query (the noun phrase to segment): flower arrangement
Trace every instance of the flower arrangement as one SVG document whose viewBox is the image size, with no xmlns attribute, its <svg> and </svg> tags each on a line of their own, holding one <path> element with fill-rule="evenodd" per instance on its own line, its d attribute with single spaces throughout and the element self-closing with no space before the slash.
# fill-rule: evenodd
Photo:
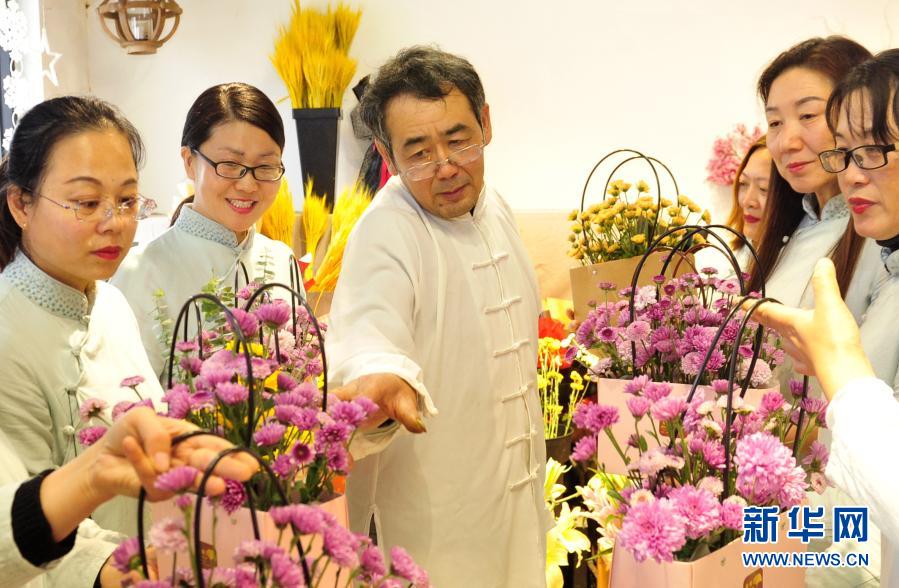
<svg viewBox="0 0 899 588">
<path fill-rule="evenodd" d="M 427 572 L 420 568 L 403 548 L 391 548 L 389 564 L 367 536 L 353 533 L 341 527 L 332 515 L 314 506 L 297 504 L 273 507 L 269 513 L 279 533 L 276 542 L 253 539 L 242 541 L 233 555 L 234 566 L 201 569 L 191 550 L 190 567 L 177 567 L 177 555 L 194 546 L 192 518 L 199 499 L 186 494 L 201 477 L 202 472 L 190 466 L 180 466 L 160 475 L 155 482 L 156 489 L 178 495 L 175 500 L 182 514 L 157 521 L 149 531 L 149 542 L 158 551 L 172 554 L 172 569 L 165 581 L 150 580 L 145 577 L 140 538 L 128 539 L 117 547 L 111 558 L 112 565 L 123 574 L 137 574 L 141 579 L 134 586 L 144 588 L 198 585 L 197 579 L 202 577 L 203 585 L 213 588 L 270 586 L 274 588 L 289 588 L 321 585 L 337 570 L 333 585 L 362 586 L 376 588 L 426 587 L 430 585 Z M 213 501 L 213 509 L 227 508 L 226 496 Z M 313 552 L 313 542 L 321 548 Z M 340 577 L 344 572 L 347 578 L 344 583 Z M 293 552 L 305 555 L 299 558 Z"/>
<path fill-rule="evenodd" d="M 632 184 L 616 179 L 610 183 L 607 189 L 607 197 L 601 202 L 581 211 L 575 210 L 570 213 L 569 220 L 573 221 L 569 238 L 571 244 L 568 254 L 586 265 L 640 256 L 647 252 L 653 235 L 659 235 L 668 228 L 682 226 L 698 221 L 710 222 L 710 213 L 700 207 L 686 196 L 679 194 L 675 200 L 649 195 L 649 185 L 641 180 L 635 186 L 636 196 L 629 196 Z M 665 238 L 663 245 L 674 245 L 682 235 L 674 233 Z M 696 234 L 686 248 L 704 242 L 704 236 Z"/>
<path fill-rule="evenodd" d="M 346 90 L 356 70 L 356 61 L 349 57 L 348 53 L 361 19 L 361 11 L 354 11 L 340 3 L 334 11 L 329 7 L 326 13 L 313 9 L 301 9 L 299 0 L 294 0 L 289 25 L 280 27 L 273 53 L 270 58 L 278 73 L 287 86 L 293 108 L 339 108 Z"/>
<path fill-rule="evenodd" d="M 571 420 L 576 406 L 585 395 L 587 385 L 584 378 L 574 365 L 576 361 L 585 361 L 587 353 L 574 341 L 573 335 L 567 334 L 561 321 L 542 315 L 538 320 L 538 360 L 537 385 L 542 407 L 545 439 L 554 439 L 571 434 Z"/>
<path fill-rule="evenodd" d="M 800 462 L 783 441 L 793 435 L 806 441 L 815 426 L 824 427 L 825 401 L 802 397 L 802 384 L 792 384 L 790 401 L 774 390 L 766 394 L 757 408 L 731 395 L 732 411 L 728 413 L 729 382 L 718 380 L 711 384 L 717 398 L 709 401 L 701 394 L 688 401 L 686 395 L 673 394 L 671 385 L 640 375 L 628 389 L 627 409 L 635 421 L 649 420 L 648 434 L 634 433 L 622 447 L 608 429 L 620 418 L 616 408 L 584 402 L 575 414 L 575 424 L 589 432 L 576 446 L 571 459 L 587 462 L 601 472 L 604 465 L 595 463 L 598 435 L 606 433 L 629 468 L 629 487 L 613 493 L 620 506 L 614 514 L 603 511 L 605 519 L 618 518 L 617 546 L 630 550 L 639 562 L 651 557 L 657 561 L 692 561 L 728 543 L 742 527 L 742 509 L 748 505 L 787 508 L 800 504 L 809 485 L 822 492 L 828 454 L 824 445 L 814 440 Z M 800 409 L 810 418 L 800 423 Z"/>
<path fill-rule="evenodd" d="M 751 133 L 744 124 L 737 124 L 732 131 L 723 137 L 716 138 L 713 144 L 713 153 L 706 167 L 708 173 L 707 180 L 714 184 L 729 187 L 733 185 L 737 170 L 743 158 L 751 145 L 757 141 L 763 134 L 759 126 L 755 126 Z"/>
<path fill-rule="evenodd" d="M 214 432 L 257 453 L 273 470 L 286 489 L 288 502 L 310 503 L 333 495 L 338 476 L 345 476 L 349 467 L 348 447 L 356 429 L 376 407 L 367 398 L 326 403 L 322 338 L 325 327 L 317 322 L 305 306 L 272 298 L 270 286 L 250 285 L 236 294 L 234 307 L 222 311 L 223 306 L 203 299 L 204 326 L 197 340 L 179 341 L 174 346 L 172 375 L 164 399 L 168 404 L 168 416 L 188 420 L 205 430 Z M 282 503 L 269 478 L 259 476 L 250 482 L 262 510 Z M 231 301 L 225 288 L 224 299 Z"/>
<path fill-rule="evenodd" d="M 576 341 L 600 357 L 591 370 L 598 375 L 619 378 L 641 372 L 656 381 L 690 384 L 699 376 L 700 383 L 709 384 L 714 380 L 727 379 L 729 366 L 727 359 L 735 350 L 739 355 L 738 374 L 741 380 L 745 378 L 753 358 L 754 347 L 738 338 L 743 311 L 731 315 L 731 311 L 742 297 L 739 279 L 719 279 L 715 268 L 704 268 L 698 273 L 689 272 L 671 280 L 661 275 L 653 277 L 653 285 L 640 287 L 632 294 L 629 287 L 619 293 L 624 298 L 611 300 L 617 286 L 608 282 L 599 286 L 609 296 L 591 310 L 576 332 Z M 772 370 L 783 362 L 784 353 L 779 347 L 780 342 L 773 330 L 765 330 L 750 380 L 751 387 L 762 388 L 772 381 Z M 723 327 L 722 334 L 707 363 L 703 364 L 718 330 Z M 629 308 L 633 298 L 633 317 Z"/>
</svg>

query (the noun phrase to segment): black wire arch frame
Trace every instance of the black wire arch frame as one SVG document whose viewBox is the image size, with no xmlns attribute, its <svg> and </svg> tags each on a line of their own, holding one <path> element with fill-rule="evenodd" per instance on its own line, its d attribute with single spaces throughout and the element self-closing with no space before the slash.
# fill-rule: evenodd
<svg viewBox="0 0 899 588">
<path fill-rule="evenodd" d="M 205 582 L 203 575 L 201 540 L 200 539 L 202 506 L 204 501 L 206 486 L 215 469 L 221 460 L 231 455 L 241 453 L 251 456 L 274 484 L 277 491 L 284 504 L 289 504 L 286 493 L 269 465 L 254 452 L 244 447 L 235 446 L 220 452 L 212 462 L 205 469 L 198 489 L 193 516 L 194 565 L 197 572 L 197 588 L 205 588 Z M 146 554 L 144 520 L 143 513 L 147 497 L 146 491 L 142 486 L 138 498 L 138 513 L 137 518 L 139 551 L 144 577 L 149 578 L 148 561 Z M 312 579 L 299 534 L 292 521 L 290 527 L 295 540 L 297 553 L 300 561 L 306 586 L 312 586 Z M 261 537 L 252 491 L 245 482 L 248 498 L 247 503 L 249 508 L 254 537 L 258 541 Z M 173 448 L 182 442 L 197 436 L 209 436 L 221 438 L 213 433 L 202 431 L 193 431 L 176 437 L 172 441 Z"/>
<path fill-rule="evenodd" d="M 665 171 L 673 184 L 676 194 L 680 194 L 677 181 L 667 165 L 654 157 L 646 155 L 636 150 L 628 148 L 623 148 L 612 151 L 601 158 L 594 166 L 588 175 L 583 188 L 580 203 L 580 211 L 583 212 L 588 188 L 593 176 L 603 163 L 615 155 L 622 153 L 627 153 L 633 155 L 618 163 L 607 176 L 603 189 L 602 200 L 606 200 L 608 187 L 615 173 L 623 166 L 632 160 L 644 160 L 649 166 L 655 180 L 657 199 L 659 203 L 650 230 L 649 240 L 651 241 L 656 231 L 661 211 L 661 181 L 655 164 L 660 165 Z M 582 225 L 586 231 L 585 222 L 581 220 Z"/>
<path fill-rule="evenodd" d="M 282 283 L 272 282 L 264 285 L 255 291 L 245 304 L 244 310 L 249 311 L 254 303 L 267 292 L 274 289 L 286 290 L 290 295 L 292 330 L 293 336 L 297 337 L 297 320 L 296 316 L 297 302 L 306 310 L 312 322 L 319 345 L 322 362 L 323 377 L 322 400 L 322 411 L 327 411 L 328 389 L 328 372 L 324 338 L 321 326 L 312 309 L 304 297 L 296 290 Z M 280 357 L 278 338 L 274 336 L 276 357 Z M 260 338 L 263 332 L 260 328 Z"/>
<path fill-rule="evenodd" d="M 677 256 L 682 256 L 693 251 L 687 248 L 694 235 L 701 234 L 708 240 L 717 239 L 723 247 L 723 251 L 715 247 L 725 255 L 736 275 L 740 286 L 740 295 L 747 295 L 746 284 L 739 267 L 736 257 L 727 245 L 726 241 L 714 230 L 723 230 L 731 233 L 746 246 L 748 246 L 753 258 L 757 261 L 757 254 L 749 241 L 745 236 L 731 228 L 724 225 L 685 225 L 685 226 L 670 228 L 654 240 L 638 262 L 632 276 L 628 308 L 630 323 L 635 319 L 635 298 L 634 294 L 645 264 L 653 252 L 671 250 L 663 264 L 661 271 L 665 276 L 671 262 Z M 684 232 L 675 245 L 669 248 L 661 244 L 666 237 L 680 232 Z M 632 377 L 636 377 L 636 343 L 632 341 L 631 346 L 632 355 L 631 360 L 631 368 Z M 712 345 L 703 364 L 702 374 L 714 348 Z M 760 296 L 765 297 L 764 284 Z M 691 400 L 695 386 L 689 396 Z M 657 292 L 661 286 L 656 285 Z M 751 365 L 755 366 L 755 358 Z"/>
<path fill-rule="evenodd" d="M 250 447 L 252 443 L 252 436 L 254 427 L 249 425 L 256 422 L 256 407 L 253 393 L 254 381 L 252 366 L 252 359 L 247 339 L 230 309 L 216 296 L 206 293 L 200 293 L 189 298 L 180 309 L 176 322 L 170 347 L 169 364 L 169 372 L 167 378 L 167 388 L 171 388 L 173 384 L 176 346 L 178 341 L 178 333 L 181 329 L 183 320 L 183 341 L 190 341 L 188 316 L 193 308 L 197 323 L 196 341 L 198 346 L 198 356 L 203 359 L 203 327 L 199 302 L 204 301 L 214 304 L 222 311 L 237 340 L 237 352 L 243 354 L 247 370 L 246 378 L 247 386 L 250 391 L 248 398 L 248 420 L 246 446 Z"/>
</svg>

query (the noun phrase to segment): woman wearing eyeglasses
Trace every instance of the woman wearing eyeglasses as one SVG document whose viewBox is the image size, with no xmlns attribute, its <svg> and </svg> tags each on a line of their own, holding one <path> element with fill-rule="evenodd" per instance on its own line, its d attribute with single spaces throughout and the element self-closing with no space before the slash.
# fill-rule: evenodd
<svg viewBox="0 0 899 588">
<path fill-rule="evenodd" d="M 258 88 L 242 83 L 228 83 L 209 88 L 198 97 L 188 112 L 183 130 L 181 153 L 186 174 L 195 184 L 195 196 L 182 203 L 172 227 L 144 247 L 131 252 L 111 282 L 125 293 L 137 317 L 144 345 L 157 375 L 163 376 L 168 358 L 171 329 L 183 304 L 213 280 L 221 280 L 223 286 L 244 286 L 249 282 L 276 282 L 290 284 L 290 266 L 295 263 L 289 246 L 256 233 L 254 225 L 274 202 L 284 170 L 281 160 L 285 137 L 282 119 L 273 103 Z"/>
<path fill-rule="evenodd" d="M 133 240 L 139 218 L 150 210 L 149 203 L 138 194 L 138 167 L 144 149 L 136 129 L 112 106 L 93 98 L 63 97 L 45 101 L 27 112 L 18 125 L 0 171 L 0 407 L 0 426 L 31 475 L 65 464 L 83 452 L 78 433 L 87 426 L 78 411 L 83 402 L 90 397 L 101 399 L 100 421 L 111 422 L 111 409 L 121 402 L 160 401 L 163 394 L 141 343 L 135 316 L 121 292 L 104 282 L 115 272 Z M 136 525 L 135 501 L 123 498 L 99 509 L 93 517 L 103 528 L 130 532 Z M 123 379 L 140 376 L 146 380 L 129 389 L 121 386 Z"/>
<path fill-rule="evenodd" d="M 899 103 L 895 95 L 899 87 L 899 50 L 894 49 L 882 53 L 854 69 L 838 86 L 828 104 L 827 119 L 836 139 L 836 148 L 819 154 L 824 170 L 837 174 L 840 187 L 847 199 L 856 231 L 862 236 L 874 239 L 882 249 L 882 259 L 885 267 L 861 326 L 862 343 L 877 376 L 899 390 L 899 336 L 895 328 L 895 320 L 899 307 L 899 154 L 895 145 L 899 139 Z"/>
</svg>

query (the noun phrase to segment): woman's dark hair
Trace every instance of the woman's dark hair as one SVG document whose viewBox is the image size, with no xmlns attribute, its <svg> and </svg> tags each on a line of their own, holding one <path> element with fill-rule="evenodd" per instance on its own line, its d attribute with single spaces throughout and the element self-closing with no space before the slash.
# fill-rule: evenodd
<svg viewBox="0 0 899 588">
<path fill-rule="evenodd" d="M 413 46 L 402 50 L 393 58 L 380 67 L 374 79 L 369 82 L 359 106 L 360 117 L 376 138 L 388 148 L 388 152 L 392 154 L 389 135 L 386 129 L 386 107 L 391 99 L 402 94 L 409 94 L 416 98 L 440 100 L 457 88 L 467 98 L 478 123 L 482 126 L 481 113 L 485 103 L 485 92 L 479 76 L 470 62 L 463 58 L 429 46 Z"/>
<path fill-rule="evenodd" d="M 10 187 L 18 187 L 22 192 L 24 198 L 32 198 L 31 192 L 39 190 L 47 169 L 52 150 L 59 141 L 83 132 L 94 131 L 117 130 L 128 140 L 136 167 L 141 167 L 144 155 L 144 146 L 137 130 L 115 107 L 94 97 L 86 96 L 63 96 L 45 101 L 31 108 L 22 118 L 16 127 L 7 153 L 0 163 L 0 271 L 11 262 L 21 242 L 22 233 L 9 208 L 8 195 Z"/>
<path fill-rule="evenodd" d="M 743 234 L 744 226 L 744 216 L 739 203 L 739 193 L 740 179 L 752 156 L 756 152 L 761 149 L 767 149 L 766 137 L 763 134 L 759 139 L 750 146 L 739 165 L 736 171 L 732 187 L 732 207 L 730 216 L 727 221 L 726 225 L 738 232 Z M 741 239 L 735 237 L 731 242 L 731 249 L 737 250 L 743 247 L 744 243 Z"/>
<path fill-rule="evenodd" d="M 266 132 L 283 152 L 285 144 L 285 132 L 282 118 L 274 104 L 260 89 L 246 83 L 234 82 L 210 87 L 198 96 L 188 111 L 182 133 L 181 146 L 196 149 L 210 137 L 214 128 L 221 124 L 232 122 L 246 122 Z M 183 206 L 193 201 L 193 195 L 182 201 L 173 213 L 171 223 L 174 224 Z"/>
<path fill-rule="evenodd" d="M 757 89 L 762 101 L 766 103 L 772 86 L 775 80 L 790 69 L 801 68 L 815 71 L 829 78 L 835 86 L 853 67 L 871 57 L 871 53 L 857 42 L 842 36 L 830 36 L 825 38 L 813 38 L 802 42 L 785 51 L 772 61 L 760 76 Z M 752 268 L 749 286 L 751 290 L 759 291 L 774 270 L 784 244 L 796 230 L 805 213 L 802 207 L 802 194 L 796 192 L 780 174 L 772 161 L 771 172 L 762 236 L 758 248 L 759 265 Z M 845 232 L 829 255 L 834 262 L 841 293 L 845 296 L 852 278 L 864 241 L 854 230 L 851 218 Z"/>
<path fill-rule="evenodd" d="M 877 142 L 887 144 L 895 142 L 899 134 L 899 67 L 899 49 L 891 49 L 882 52 L 852 69 L 835 88 L 828 102 L 826 112 L 828 125 L 834 133 L 841 113 L 845 109 L 858 112 L 860 116 L 857 120 L 849 119 L 850 131 L 854 136 L 865 136 L 868 130 Z M 871 129 L 863 129 L 856 126 L 856 121 L 865 121 L 867 108 L 871 109 Z"/>
</svg>

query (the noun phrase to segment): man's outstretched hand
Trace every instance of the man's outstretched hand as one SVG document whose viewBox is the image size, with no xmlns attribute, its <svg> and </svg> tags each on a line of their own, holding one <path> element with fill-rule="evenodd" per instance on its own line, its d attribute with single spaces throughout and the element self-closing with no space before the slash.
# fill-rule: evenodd
<svg viewBox="0 0 899 588">
<path fill-rule="evenodd" d="M 388 419 L 394 419 L 412 433 L 422 433 L 426 432 L 419 408 L 418 393 L 405 380 L 393 374 L 382 373 L 363 376 L 331 391 L 334 395 L 343 400 L 350 400 L 362 396 L 366 397 L 372 401 L 378 406 L 378 410 L 362 424 L 363 428 L 373 428 L 378 426 Z"/>
</svg>

